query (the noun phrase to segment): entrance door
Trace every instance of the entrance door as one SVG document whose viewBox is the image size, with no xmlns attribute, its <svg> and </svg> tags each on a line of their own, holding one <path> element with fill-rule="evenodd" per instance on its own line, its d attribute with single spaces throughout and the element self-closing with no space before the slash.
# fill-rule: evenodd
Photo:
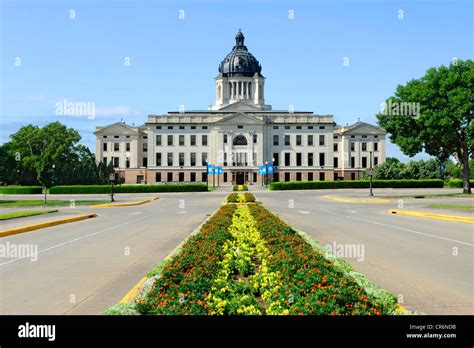
<svg viewBox="0 0 474 348">
<path fill-rule="evenodd" d="M 245 178 L 244 177 L 244 173 L 242 172 L 237 172 L 236 175 L 236 184 L 239 185 L 243 185 L 244 183 Z"/>
</svg>

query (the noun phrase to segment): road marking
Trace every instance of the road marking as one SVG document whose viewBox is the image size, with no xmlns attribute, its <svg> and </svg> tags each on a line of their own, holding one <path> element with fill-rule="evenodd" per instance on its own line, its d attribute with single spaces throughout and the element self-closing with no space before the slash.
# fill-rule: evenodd
<svg viewBox="0 0 474 348">
<path fill-rule="evenodd" d="M 464 217 L 460 216 L 456 216 L 436 214 L 423 212 L 418 212 L 403 210 L 391 209 L 387 211 L 392 214 L 397 214 L 411 216 L 426 218 L 441 220 L 447 221 L 451 221 L 467 223 L 474 223 L 474 218 Z"/>
<path fill-rule="evenodd" d="M 332 196 L 328 195 L 324 195 L 323 198 L 325 198 L 340 202 L 349 203 L 391 203 L 392 201 L 393 200 L 381 199 L 345 199 Z"/>
<path fill-rule="evenodd" d="M 361 221 L 378 225 L 392 228 L 412 233 L 422 235 L 429 237 L 438 239 L 445 240 L 474 247 L 474 244 L 469 243 L 453 239 L 443 237 L 435 235 L 417 231 L 395 226 L 364 219 L 345 215 L 332 212 L 322 208 L 319 208 L 323 211 L 332 215 L 344 217 Z"/>
<path fill-rule="evenodd" d="M 135 212 L 133 212 L 128 215 L 139 215 L 143 213 L 139 211 Z"/>
<path fill-rule="evenodd" d="M 354 210 L 344 210 L 347 212 L 352 214 L 356 214 L 358 212 Z"/>
<path fill-rule="evenodd" d="M 299 213 L 304 214 L 309 214 L 310 212 L 308 211 L 304 211 L 300 210 Z"/>
<path fill-rule="evenodd" d="M 3 263 L 0 263 L 0 267 L 1 266 L 21 260 L 27 258 L 31 257 L 33 255 L 37 255 L 44 252 L 55 249 L 62 246 L 87 238 L 91 237 L 98 234 L 118 228 L 134 223 L 144 220 L 152 216 L 153 215 L 150 215 L 145 217 L 131 221 L 118 225 L 109 228 L 83 236 L 73 239 L 69 241 L 58 244 L 45 249 L 41 250 L 36 253 L 23 257 L 14 259 Z"/>
<path fill-rule="evenodd" d="M 183 210 L 179 211 L 178 210 L 177 214 L 184 214 L 188 212 L 186 211 L 181 211 Z"/>
</svg>

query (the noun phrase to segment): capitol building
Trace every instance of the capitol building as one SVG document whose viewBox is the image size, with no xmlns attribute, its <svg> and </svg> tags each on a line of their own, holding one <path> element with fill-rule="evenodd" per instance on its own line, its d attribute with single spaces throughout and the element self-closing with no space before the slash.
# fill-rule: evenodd
<svg viewBox="0 0 474 348">
<path fill-rule="evenodd" d="M 359 121 L 351 125 L 341 126 L 336 124 L 332 115 L 319 115 L 309 111 L 275 111 L 265 100 L 265 78 L 262 74 L 262 67 L 258 60 L 250 53 L 244 43 L 244 35 L 239 31 L 235 38 L 235 45 L 220 64 L 215 82 L 216 94 L 215 103 L 204 111 L 178 111 L 160 115 L 149 115 L 143 126 L 133 126 L 120 122 L 96 128 L 96 160 L 113 164 L 117 174 L 124 178 L 126 183 L 172 183 L 207 182 L 207 164 L 222 166 L 223 172 L 219 179 L 221 184 L 262 183 L 262 176 L 257 169 L 266 163 L 274 163 L 274 173 L 269 176 L 269 181 L 357 180 L 368 167 L 383 163 L 385 159 L 385 131 L 378 127 Z"/>
</svg>

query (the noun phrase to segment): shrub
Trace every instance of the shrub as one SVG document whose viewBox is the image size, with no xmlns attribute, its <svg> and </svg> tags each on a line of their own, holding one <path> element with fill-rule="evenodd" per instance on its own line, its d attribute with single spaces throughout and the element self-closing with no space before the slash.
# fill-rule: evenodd
<svg viewBox="0 0 474 348">
<path fill-rule="evenodd" d="M 245 203 L 254 202 L 256 201 L 255 196 L 251 193 L 245 193 L 241 194 L 237 193 L 232 193 L 228 195 L 227 200 L 228 203 Z"/>
<path fill-rule="evenodd" d="M 162 184 L 160 185 L 114 185 L 114 193 L 144 193 L 167 192 L 198 192 L 207 191 L 207 186 L 204 184 Z M 73 185 L 69 186 L 54 186 L 49 189 L 49 194 L 107 194 L 111 192 L 111 188 L 110 185 Z"/>
<path fill-rule="evenodd" d="M 454 179 L 446 182 L 446 187 L 451 188 L 462 188 L 463 186 L 463 180 L 459 179 Z M 471 188 L 474 184 L 474 180 L 470 180 Z"/>
<path fill-rule="evenodd" d="M 270 185 L 270 190 L 298 190 L 321 189 L 364 188 L 369 188 L 369 180 L 344 180 L 342 181 L 318 181 L 296 182 L 275 182 Z M 444 184 L 442 180 L 438 179 L 430 179 L 426 180 L 373 180 L 373 187 L 376 188 L 442 188 Z"/>
<path fill-rule="evenodd" d="M 234 185 L 233 187 L 233 191 L 248 191 L 248 187 L 245 185 Z"/>
<path fill-rule="evenodd" d="M 0 187 L 0 193 L 3 194 L 41 194 L 42 190 L 41 186 L 3 186 L 5 187 Z"/>
</svg>

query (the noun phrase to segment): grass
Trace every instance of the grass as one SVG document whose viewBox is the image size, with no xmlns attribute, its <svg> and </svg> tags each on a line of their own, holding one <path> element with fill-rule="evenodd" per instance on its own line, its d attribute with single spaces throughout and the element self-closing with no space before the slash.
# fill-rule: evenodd
<svg viewBox="0 0 474 348">
<path fill-rule="evenodd" d="M 474 211 L 474 206 L 461 205 L 451 204 L 432 204 L 427 207 L 432 208 L 451 209 L 464 210 L 470 210 Z"/>
<path fill-rule="evenodd" d="M 435 197 L 469 197 L 473 198 L 474 196 L 473 194 L 453 193 L 433 194 L 424 194 L 420 193 L 422 194 L 404 195 L 378 195 L 375 197 L 382 198 L 416 198 Z"/>
<path fill-rule="evenodd" d="M 8 213 L 0 214 L 0 220 L 7 220 L 25 217 L 39 215 L 50 213 L 57 212 L 57 210 L 36 210 L 34 211 L 20 211 Z"/>
<path fill-rule="evenodd" d="M 0 207 L 25 207 L 48 206 L 68 206 L 72 203 L 68 200 L 53 200 L 47 201 L 45 205 L 43 200 L 0 200 Z M 110 201 L 98 200 L 84 200 L 82 201 L 74 201 L 74 205 L 90 205 L 107 203 Z"/>
</svg>

